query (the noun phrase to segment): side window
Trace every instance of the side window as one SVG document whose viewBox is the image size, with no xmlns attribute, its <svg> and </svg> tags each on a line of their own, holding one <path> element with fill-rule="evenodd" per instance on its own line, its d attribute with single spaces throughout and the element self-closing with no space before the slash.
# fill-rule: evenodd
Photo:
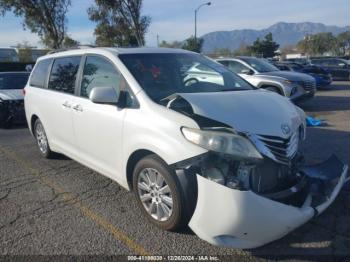
<svg viewBox="0 0 350 262">
<path fill-rule="evenodd" d="M 342 60 L 337 59 L 333 59 L 333 66 L 337 67 L 341 67 L 341 65 L 347 64 Z"/>
<path fill-rule="evenodd" d="M 326 60 L 322 60 L 322 65 L 327 66 L 334 66 L 334 65 L 333 61 L 335 60 L 328 59 L 324 59 Z"/>
<path fill-rule="evenodd" d="M 77 75 L 81 58 L 82 57 L 73 56 L 75 57 L 67 57 L 59 58 L 55 59 L 50 75 L 49 84 L 48 88 L 54 90 L 70 94 L 74 94 Z"/>
<path fill-rule="evenodd" d="M 229 64 L 228 68 L 235 73 L 239 74 L 240 72 L 241 74 L 243 70 L 249 70 L 249 68 L 240 63 L 236 61 L 230 61 Z"/>
<path fill-rule="evenodd" d="M 45 83 L 49 68 L 52 61 L 52 59 L 45 59 L 47 60 L 42 60 L 38 62 L 33 71 L 30 80 L 30 86 L 42 88 L 45 88 Z"/>
<path fill-rule="evenodd" d="M 88 56 L 85 63 L 82 80 L 81 87 L 81 94 L 79 94 L 83 97 L 88 97 L 92 89 L 96 87 L 114 87 L 118 93 L 120 89 L 121 75 L 116 69 L 114 65 L 106 59 L 96 56 Z"/>
<path fill-rule="evenodd" d="M 228 67 L 229 62 L 227 61 L 222 60 L 217 62 L 219 62 L 219 63 L 227 67 Z"/>
</svg>

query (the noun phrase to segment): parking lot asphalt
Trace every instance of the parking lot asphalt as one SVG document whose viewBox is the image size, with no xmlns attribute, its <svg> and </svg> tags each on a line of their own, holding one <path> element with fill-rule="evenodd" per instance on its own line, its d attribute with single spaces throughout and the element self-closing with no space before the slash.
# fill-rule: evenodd
<svg viewBox="0 0 350 262">
<path fill-rule="evenodd" d="M 0 129 L 0 255 L 109 255 L 120 254 L 181 255 L 237 255 L 246 256 L 246 259 L 276 255 L 290 256 L 295 255 L 320 255 L 329 254 L 350 255 L 350 193 L 344 189 L 330 208 L 323 214 L 281 239 L 258 249 L 244 251 L 213 246 L 199 239 L 188 228 L 178 232 L 165 232 L 151 225 L 141 214 L 131 193 L 123 189 L 115 182 L 84 167 L 76 162 L 64 157 L 53 160 L 46 160 L 40 156 L 33 138 L 26 127 L 15 127 L 11 129 Z M 350 82 L 335 82 L 329 90 L 319 91 L 315 98 L 300 105 L 308 114 L 325 120 L 329 126 L 308 128 L 307 139 L 304 148 L 307 160 L 312 163 L 325 159 L 335 152 L 343 162 L 350 164 Z M 217 219 L 220 224 L 219 215 Z"/>
</svg>

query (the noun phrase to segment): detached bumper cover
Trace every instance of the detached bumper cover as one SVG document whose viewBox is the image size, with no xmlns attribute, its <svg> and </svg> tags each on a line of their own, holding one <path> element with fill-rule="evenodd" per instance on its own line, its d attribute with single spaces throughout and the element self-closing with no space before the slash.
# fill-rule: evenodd
<svg viewBox="0 0 350 262">
<path fill-rule="evenodd" d="M 321 213 L 333 202 L 343 186 L 349 178 L 347 177 L 348 167 L 338 160 L 333 158 L 320 165 L 306 168 L 305 172 L 311 172 L 314 176 L 310 179 L 311 183 L 316 183 L 310 185 L 310 192 L 306 198 L 302 207 L 297 207 L 284 204 L 258 195 L 251 191 L 244 191 L 234 190 L 211 181 L 197 174 L 198 184 L 198 197 L 196 209 L 189 224 L 190 228 L 201 238 L 211 244 L 244 249 L 258 247 L 280 238 L 305 223 L 313 217 Z M 327 189 L 332 189 L 326 196 L 324 201 L 315 206 L 314 195 L 320 194 L 320 185 L 322 181 L 332 185 Z M 323 180 L 319 176 L 320 167 L 331 171 L 332 165 L 339 173 L 334 175 Z"/>
</svg>

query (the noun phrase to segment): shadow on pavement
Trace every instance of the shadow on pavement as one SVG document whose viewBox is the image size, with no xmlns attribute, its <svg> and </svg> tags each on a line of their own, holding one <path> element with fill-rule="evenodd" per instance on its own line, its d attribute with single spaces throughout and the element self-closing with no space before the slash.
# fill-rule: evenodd
<svg viewBox="0 0 350 262">
<path fill-rule="evenodd" d="M 317 96 L 312 99 L 308 101 L 301 103 L 300 106 L 304 111 L 311 112 L 320 112 L 337 111 L 341 111 L 350 110 L 350 97 L 332 96 Z"/>
<path fill-rule="evenodd" d="M 28 127 L 27 123 L 15 123 L 10 126 L 5 128 L 0 128 L 0 129 L 7 130 L 13 130 L 20 129 L 24 129 L 28 128 Z"/>
</svg>

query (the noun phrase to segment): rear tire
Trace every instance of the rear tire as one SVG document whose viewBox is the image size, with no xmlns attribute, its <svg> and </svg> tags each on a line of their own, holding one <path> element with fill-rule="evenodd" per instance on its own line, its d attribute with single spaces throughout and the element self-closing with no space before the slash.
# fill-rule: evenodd
<svg viewBox="0 0 350 262">
<path fill-rule="evenodd" d="M 150 222 L 162 229 L 165 230 L 173 231 L 185 225 L 188 221 L 186 214 L 186 209 L 183 190 L 181 186 L 178 178 L 173 170 L 161 159 L 153 154 L 145 157 L 138 162 L 135 167 L 133 173 L 133 191 L 140 209 Z"/>
<path fill-rule="evenodd" d="M 34 130 L 33 132 L 38 145 L 39 151 L 43 157 L 48 158 L 48 159 L 53 158 L 54 154 L 55 153 L 51 151 L 48 140 L 46 134 L 45 130 L 41 121 L 39 120 L 41 119 L 37 119 L 34 124 Z"/>
</svg>

